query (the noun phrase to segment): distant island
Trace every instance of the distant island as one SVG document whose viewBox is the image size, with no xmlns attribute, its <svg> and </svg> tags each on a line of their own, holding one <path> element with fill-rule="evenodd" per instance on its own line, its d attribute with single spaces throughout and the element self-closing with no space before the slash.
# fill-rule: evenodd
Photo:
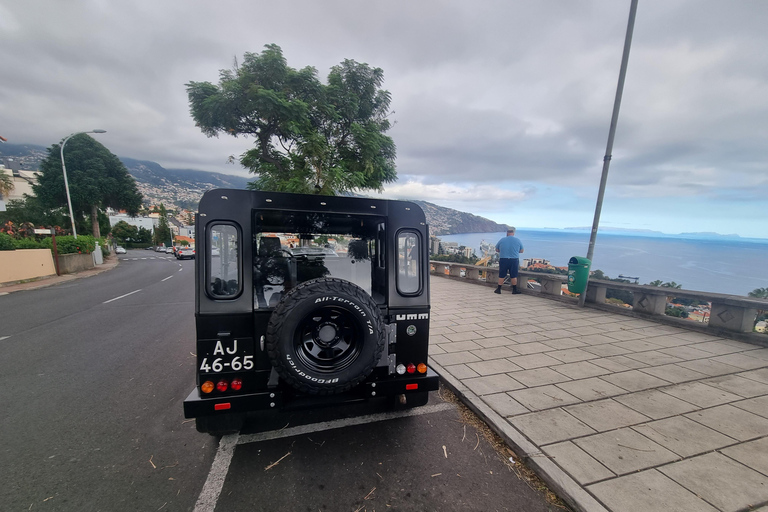
<svg viewBox="0 0 768 512">
<path fill-rule="evenodd" d="M 722 234 L 714 232 L 687 232 L 675 234 L 661 232 L 656 230 L 609 227 L 602 226 L 598 231 L 604 233 L 614 233 L 631 234 L 666 237 L 687 238 L 719 238 L 738 239 L 742 238 L 739 234 Z M 567 227 L 562 230 L 577 231 L 591 231 L 592 227 Z M 548 228 L 551 229 L 558 229 L 556 228 Z"/>
</svg>

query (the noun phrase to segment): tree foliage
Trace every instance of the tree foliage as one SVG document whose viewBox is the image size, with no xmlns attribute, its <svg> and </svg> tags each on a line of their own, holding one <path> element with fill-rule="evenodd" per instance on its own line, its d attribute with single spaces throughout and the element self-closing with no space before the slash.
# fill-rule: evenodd
<svg viewBox="0 0 768 512">
<path fill-rule="evenodd" d="M 478 260 L 476 256 L 468 257 L 459 253 L 453 253 L 455 254 L 434 255 L 429 258 L 434 261 L 452 262 L 457 263 L 474 265 Z"/>
<path fill-rule="evenodd" d="M 688 318 L 689 314 L 684 308 L 680 307 L 665 307 L 665 315 L 680 318 Z"/>
<path fill-rule="evenodd" d="M 138 237 L 138 227 L 131 225 L 124 221 L 119 221 L 112 229 L 112 236 L 116 239 L 122 243 L 124 243 L 127 241 L 137 241 Z"/>
<path fill-rule="evenodd" d="M 46 226 L 60 227 L 70 225 L 63 209 L 51 209 L 43 207 L 37 197 L 25 195 L 25 198 L 21 200 L 11 200 L 6 203 L 6 212 L 0 212 L 0 226 L 9 221 L 17 225 L 26 223 L 30 223 L 40 227 Z"/>
<path fill-rule="evenodd" d="M 681 289 L 683 284 L 679 284 L 673 281 L 669 282 L 663 282 L 660 280 L 655 280 L 647 284 L 650 286 L 659 287 L 671 288 L 676 289 Z"/>
<path fill-rule="evenodd" d="M 389 92 L 382 89 L 383 70 L 347 59 L 330 70 L 327 85 L 319 82 L 315 68 L 309 66 L 299 70 L 289 67 L 279 46 L 270 44 L 260 53 L 246 53 L 242 65 L 236 63 L 233 70 L 221 70 L 218 86 L 208 82 L 190 82 L 186 84 L 192 118 L 203 133 L 211 138 L 225 132 L 233 136 L 251 136 L 255 138 L 254 146 L 240 157 L 241 164 L 257 176 L 250 188 L 261 190 L 332 195 L 359 190 L 382 190 L 382 185 L 396 180 L 395 159 L 396 151 L 394 141 L 384 133 L 391 127 L 387 118 L 391 99 Z"/>
<path fill-rule="evenodd" d="M 99 212 L 108 207 L 127 210 L 129 214 L 136 215 L 141 205 L 142 197 L 133 178 L 119 159 L 96 140 L 86 134 L 78 134 L 70 138 L 64 149 L 64 154 L 73 212 L 77 220 L 90 214 L 93 233 L 96 238 L 100 237 Z M 67 207 L 67 201 L 61 159 L 60 144 L 54 144 L 47 150 L 48 154 L 40 166 L 41 173 L 33 189 L 43 207 L 52 208 Z"/>
<path fill-rule="evenodd" d="M 748 296 L 754 298 L 768 298 L 768 288 L 758 288 L 748 293 Z"/>
<path fill-rule="evenodd" d="M 138 244 L 152 244 L 152 231 L 143 227 L 139 227 L 136 240 Z"/>
</svg>

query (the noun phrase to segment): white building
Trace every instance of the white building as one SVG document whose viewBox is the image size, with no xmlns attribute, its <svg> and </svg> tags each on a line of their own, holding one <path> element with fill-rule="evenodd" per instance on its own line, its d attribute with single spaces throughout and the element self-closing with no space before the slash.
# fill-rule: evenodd
<svg viewBox="0 0 768 512">
<path fill-rule="evenodd" d="M 155 228 L 159 225 L 159 218 L 139 217 L 132 217 L 126 214 L 109 215 L 110 226 L 113 227 L 121 221 L 124 221 L 130 225 L 136 226 L 137 228 L 143 228 L 148 230 L 153 233 Z"/>
<path fill-rule="evenodd" d="M 25 194 L 34 196 L 32 185 L 37 183 L 37 177 L 40 173 L 39 171 L 19 170 L 10 170 L 0 163 L 0 174 L 4 174 L 12 178 L 13 188 L 7 197 L 0 197 L 0 211 L 4 211 L 8 201 L 13 200 L 22 200 Z"/>
</svg>

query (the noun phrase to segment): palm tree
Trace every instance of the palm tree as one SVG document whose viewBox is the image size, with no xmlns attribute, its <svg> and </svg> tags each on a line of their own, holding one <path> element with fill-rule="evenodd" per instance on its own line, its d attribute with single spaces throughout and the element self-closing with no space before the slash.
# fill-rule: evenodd
<svg viewBox="0 0 768 512">
<path fill-rule="evenodd" d="M 14 189 L 15 187 L 12 176 L 7 175 L 3 172 L 0 172 L 0 196 L 7 198 Z"/>
<path fill-rule="evenodd" d="M 682 284 L 678 284 L 673 281 L 672 282 L 668 282 L 661 284 L 661 287 L 671 288 L 676 289 L 680 289 L 682 288 Z"/>
</svg>

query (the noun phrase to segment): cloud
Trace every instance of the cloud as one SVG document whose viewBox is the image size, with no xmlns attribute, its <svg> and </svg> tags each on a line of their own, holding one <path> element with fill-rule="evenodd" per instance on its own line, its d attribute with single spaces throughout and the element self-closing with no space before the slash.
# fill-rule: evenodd
<svg viewBox="0 0 768 512">
<path fill-rule="evenodd" d="M 51 145 L 76 130 L 107 129 L 98 139 L 117 155 L 156 161 L 164 166 L 246 174 L 244 169 L 224 163 L 229 155 L 240 155 L 254 144 L 252 138 L 207 138 L 193 125 L 184 86 L 189 81 L 218 81 L 219 70 L 229 68 L 246 52 L 260 52 L 266 43 L 280 44 L 290 67 L 314 66 L 323 80 L 332 66 L 347 58 L 383 68 L 386 88 L 392 93 L 391 135 L 397 145 L 399 182 L 386 189 L 473 212 L 501 212 L 511 200 L 513 208 L 568 209 L 572 216 L 589 216 L 601 173 L 627 21 L 628 2 L 580 1 L 535 2 L 484 0 L 469 3 L 456 0 L 365 2 L 234 1 L 224 4 L 194 0 L 112 2 L 107 0 L 28 0 L 0 5 L 3 87 L 0 91 L 0 133 L 12 142 Z M 768 199 L 760 199 L 768 173 L 768 60 L 763 55 L 768 43 L 768 2 L 748 0 L 733 4 L 712 0 L 673 0 L 640 3 L 606 191 L 607 202 L 664 198 L 669 202 L 691 199 L 690 209 L 715 213 L 739 195 L 768 211 Z M 759 220 L 746 219 L 757 229 Z"/>
<path fill-rule="evenodd" d="M 413 179 L 386 186 L 382 196 L 388 198 L 425 200 L 426 201 L 435 201 L 473 203 L 481 203 L 510 200 L 521 201 L 535 194 L 535 190 L 530 188 L 522 190 L 508 190 L 488 185 L 438 183 L 440 184 L 429 184 Z"/>
</svg>

